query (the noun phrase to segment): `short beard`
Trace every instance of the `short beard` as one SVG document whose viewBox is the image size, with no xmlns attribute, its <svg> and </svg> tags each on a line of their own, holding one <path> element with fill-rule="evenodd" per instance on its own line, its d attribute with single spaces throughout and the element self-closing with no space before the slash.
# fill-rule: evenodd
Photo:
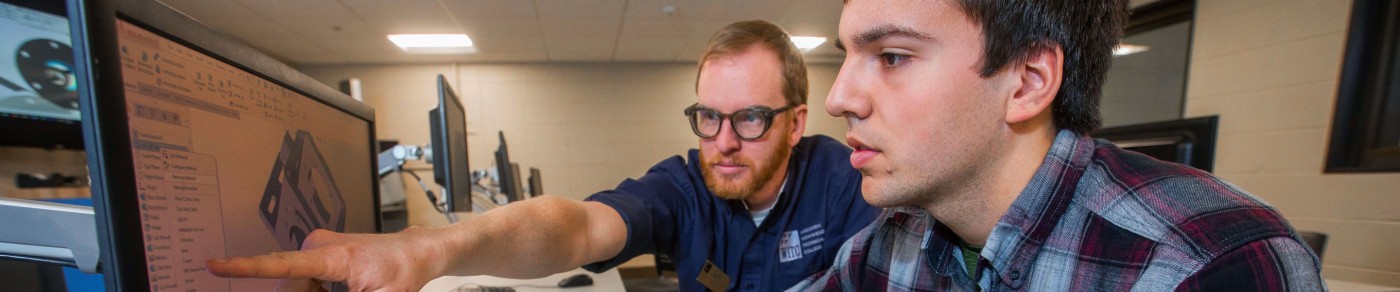
<svg viewBox="0 0 1400 292">
<path fill-rule="evenodd" d="M 726 179 L 710 170 L 718 162 L 718 158 L 712 159 L 701 153 L 701 169 L 707 188 L 719 198 L 731 200 L 744 200 L 752 196 L 775 175 L 783 161 L 789 158 L 791 153 L 790 138 L 786 135 L 781 135 L 778 149 L 760 164 L 754 166 L 753 174 L 748 181 L 734 181 L 730 184 L 719 184 Z M 738 161 L 747 164 L 752 164 L 747 161 Z"/>
</svg>

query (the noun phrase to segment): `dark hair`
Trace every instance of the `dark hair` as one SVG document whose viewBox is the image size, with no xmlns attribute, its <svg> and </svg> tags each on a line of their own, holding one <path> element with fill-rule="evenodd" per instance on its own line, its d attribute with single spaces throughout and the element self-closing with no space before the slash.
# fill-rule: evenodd
<svg viewBox="0 0 1400 292">
<path fill-rule="evenodd" d="M 984 40 L 984 55 L 980 63 L 980 75 L 988 77 L 1011 65 L 1024 63 L 1032 53 L 1059 47 L 1064 51 L 1063 81 L 1052 105 L 1054 122 L 1057 127 L 1085 134 L 1099 127 L 1102 123 L 1098 105 L 1102 95 L 1102 88 L 1112 61 L 1112 53 L 1122 37 L 1128 13 L 1127 0 L 959 0 L 954 2 L 975 22 L 981 24 Z"/>
<path fill-rule="evenodd" d="M 780 27 L 770 22 L 762 20 L 749 20 L 737 22 L 727 25 L 712 35 L 703 54 L 699 60 L 699 68 L 697 72 L 703 71 L 705 62 L 714 58 L 742 52 L 754 46 L 761 46 L 775 53 L 780 60 L 783 80 L 783 94 L 788 105 L 806 104 L 808 95 L 808 84 L 806 68 L 801 51 L 793 44 L 788 33 Z"/>
</svg>

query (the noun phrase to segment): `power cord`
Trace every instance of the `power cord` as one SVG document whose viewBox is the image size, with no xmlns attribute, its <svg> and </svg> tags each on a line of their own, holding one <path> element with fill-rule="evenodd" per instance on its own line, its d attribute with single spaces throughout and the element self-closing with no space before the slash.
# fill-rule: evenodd
<svg viewBox="0 0 1400 292">
<path fill-rule="evenodd" d="M 455 223 L 457 220 L 456 216 L 446 209 L 446 202 L 439 202 L 438 198 L 420 177 L 414 171 L 405 171 L 401 169 L 399 170 L 405 172 L 414 177 L 420 187 L 426 194 L 427 198 L 434 208 L 436 210 L 446 216 L 449 223 Z"/>
</svg>

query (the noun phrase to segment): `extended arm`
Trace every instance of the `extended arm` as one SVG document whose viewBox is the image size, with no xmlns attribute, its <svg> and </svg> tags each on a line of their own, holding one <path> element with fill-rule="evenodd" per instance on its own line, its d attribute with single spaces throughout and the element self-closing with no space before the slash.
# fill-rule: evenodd
<svg viewBox="0 0 1400 292">
<path fill-rule="evenodd" d="M 276 253 L 258 256 L 208 261 L 209 271 L 216 276 L 244 278 L 311 279 L 327 281 L 344 281 L 356 291 L 393 290 L 418 290 L 429 281 L 443 275 L 488 275 L 516 278 L 529 278 L 546 276 L 612 257 L 621 251 L 627 238 L 626 227 L 619 214 L 609 206 L 594 202 L 580 202 L 552 196 L 544 196 L 511 204 L 450 226 L 431 228 L 414 228 L 395 234 L 343 234 L 320 230 L 312 233 L 304 243 L 301 251 Z M 283 288 L 298 286 L 310 287 L 302 281 L 284 283 Z"/>
</svg>

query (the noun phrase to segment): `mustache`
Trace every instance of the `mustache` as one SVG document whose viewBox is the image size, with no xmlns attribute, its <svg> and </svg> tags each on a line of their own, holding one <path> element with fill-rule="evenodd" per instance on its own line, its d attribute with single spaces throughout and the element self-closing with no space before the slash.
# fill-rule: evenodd
<svg viewBox="0 0 1400 292">
<path fill-rule="evenodd" d="M 721 155 L 718 157 L 709 157 L 702 155 L 701 159 L 703 165 L 708 167 L 720 164 L 735 165 L 748 166 L 752 166 L 753 164 L 752 160 L 741 158 L 742 157 Z"/>
</svg>

